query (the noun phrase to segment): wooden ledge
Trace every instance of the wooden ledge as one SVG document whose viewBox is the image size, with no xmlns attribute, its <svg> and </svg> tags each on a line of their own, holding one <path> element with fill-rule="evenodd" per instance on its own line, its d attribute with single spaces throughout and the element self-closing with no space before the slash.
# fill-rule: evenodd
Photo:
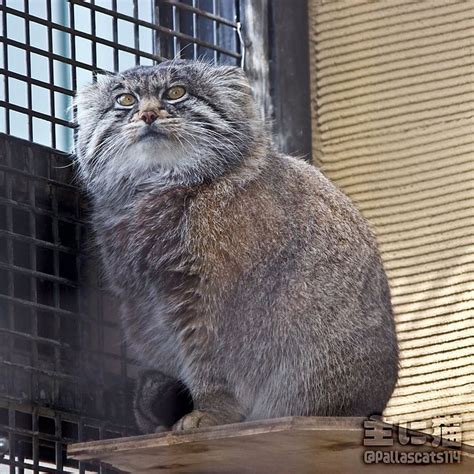
<svg viewBox="0 0 474 474">
<path fill-rule="evenodd" d="M 410 452 L 443 452 L 447 448 L 433 448 L 429 442 L 422 446 L 399 446 L 396 430 L 393 430 L 393 446 L 383 448 L 363 446 L 363 418 L 299 417 L 288 417 L 278 419 L 257 421 L 177 432 L 172 432 L 75 444 L 68 446 L 68 455 L 77 460 L 99 460 L 125 472 L 140 473 L 258 473 L 284 474 L 364 472 L 399 472 L 402 468 L 404 473 L 447 473 L 472 474 L 474 470 L 474 458 L 465 454 L 473 449 L 467 446 L 460 463 L 423 466 L 402 466 L 395 464 L 366 465 L 363 461 L 364 451 L 371 450 Z M 389 426 L 381 422 L 374 422 L 377 429 Z"/>
</svg>

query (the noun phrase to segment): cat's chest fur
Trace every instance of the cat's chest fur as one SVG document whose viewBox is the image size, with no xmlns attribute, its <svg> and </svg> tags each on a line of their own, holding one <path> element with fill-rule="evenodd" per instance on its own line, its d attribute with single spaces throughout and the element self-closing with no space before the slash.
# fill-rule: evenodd
<svg viewBox="0 0 474 474">
<path fill-rule="evenodd" d="M 103 211 L 96 212 L 96 229 L 100 243 L 102 258 L 112 290 L 120 301 L 124 310 L 122 317 L 127 338 L 141 355 L 156 358 L 166 346 L 177 344 L 178 337 L 195 313 L 195 307 L 198 297 L 199 276 L 194 269 L 195 261 L 189 250 L 189 233 L 186 210 L 188 201 L 193 195 L 193 190 L 182 186 L 158 192 L 138 193 L 127 206 L 112 213 L 104 206 Z"/>
<path fill-rule="evenodd" d="M 106 269 L 113 288 L 132 297 L 142 293 L 151 281 L 165 281 L 164 276 L 166 275 L 167 286 L 172 286 L 171 275 L 182 275 L 191 262 L 187 244 L 186 202 L 192 192 L 187 188 L 173 188 L 165 191 L 137 194 L 127 206 L 110 213 L 107 209 L 97 213 L 96 227 L 101 243 L 102 255 L 107 264 Z"/>
<path fill-rule="evenodd" d="M 126 310 L 123 316 L 125 333 L 129 342 L 145 360 L 157 362 L 166 360 L 178 365 L 169 370 L 182 376 L 182 369 L 179 365 L 183 360 L 180 351 L 185 350 L 189 361 L 190 353 L 211 346 L 209 338 L 213 338 L 218 345 L 227 318 L 219 318 L 219 314 L 227 314 L 236 285 L 243 279 L 242 275 L 251 275 L 255 267 L 271 250 L 268 244 L 274 230 L 279 230 L 280 212 L 267 208 L 267 220 L 259 219 L 263 212 L 259 205 L 250 208 L 247 201 L 258 202 L 256 195 L 265 196 L 267 192 L 262 187 L 251 186 L 238 190 L 227 180 L 220 183 L 193 188 L 179 187 L 138 194 L 127 207 L 120 208 L 114 213 L 96 211 L 96 224 L 104 265 L 112 288 Z"/>
</svg>

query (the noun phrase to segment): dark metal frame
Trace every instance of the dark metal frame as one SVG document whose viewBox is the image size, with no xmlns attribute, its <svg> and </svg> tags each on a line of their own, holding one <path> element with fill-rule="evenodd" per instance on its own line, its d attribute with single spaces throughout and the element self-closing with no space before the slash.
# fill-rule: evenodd
<svg viewBox="0 0 474 474">
<path fill-rule="evenodd" d="M 4 66 L 0 68 L 0 75 L 5 76 L 4 100 L 0 100 L 0 107 L 6 110 L 6 133 L 11 134 L 9 111 L 21 113 L 28 117 L 28 140 L 34 141 L 34 119 L 40 119 L 51 124 L 51 139 L 48 145 L 57 149 L 57 126 L 72 127 L 71 121 L 56 117 L 56 93 L 73 97 L 78 84 L 77 77 L 78 68 L 95 74 L 108 72 L 97 66 L 97 45 L 112 48 L 114 70 L 122 69 L 120 57 L 121 53 L 127 53 L 135 56 L 135 64 L 139 64 L 142 57 L 155 62 L 174 57 L 183 48 L 185 57 L 200 57 L 221 62 L 239 65 L 241 56 L 235 21 L 193 6 L 197 0 L 185 0 L 181 2 L 174 0 L 156 0 L 156 18 L 160 20 L 158 24 L 138 19 L 138 0 L 133 0 L 133 17 L 117 12 L 117 0 L 112 0 L 112 10 L 81 0 L 68 0 L 69 27 L 52 20 L 51 2 L 47 2 L 47 17 L 43 18 L 30 14 L 27 0 L 23 11 L 8 7 L 8 3 L 0 3 L 0 12 L 2 13 L 3 45 Z M 27 107 L 12 104 L 9 98 L 9 78 L 27 83 Z M 26 74 L 21 74 L 10 70 L 8 63 L 8 47 L 14 47 L 24 52 L 27 66 Z M 33 54 L 47 59 L 49 66 L 49 82 L 36 79 L 31 76 L 31 58 Z M 46 27 L 48 32 L 48 46 L 46 51 L 30 43 L 30 31 L 28 26 L 32 23 Z M 35 110 L 32 103 L 32 86 L 48 89 L 50 114 Z M 8 38 L 7 15 L 11 15 L 25 22 L 25 43 Z M 107 15 L 113 22 L 113 41 L 98 35 L 95 14 Z M 54 61 L 70 69 L 71 73 L 70 87 L 63 87 L 56 85 L 52 78 L 55 76 Z M 70 54 L 66 56 L 55 52 L 52 30 L 69 36 Z M 75 8 L 87 9 L 90 13 L 90 33 L 75 29 Z M 133 46 L 119 41 L 118 33 L 119 22 L 134 25 Z M 153 52 L 141 51 L 140 46 L 140 28 L 153 32 L 155 48 Z M 91 49 L 91 63 L 86 63 L 77 59 L 76 43 L 78 39 L 88 42 Z M 229 16 L 238 11 L 237 2 L 233 0 L 227 2 L 222 14 Z M 221 3 L 214 0 L 200 0 L 210 8 L 216 8 Z M 190 55 L 187 45 L 194 45 Z"/>
<path fill-rule="evenodd" d="M 124 347 L 116 336 L 119 332 L 113 301 L 102 290 L 93 260 L 83 250 L 83 242 L 91 239 L 86 223 L 87 206 L 72 183 L 72 173 L 67 156 L 47 148 L 11 137 L 3 137 L 0 158 L 0 249 L 0 430 L 8 434 L 10 449 L 10 471 L 27 467 L 44 472 L 61 472 L 65 466 L 74 467 L 78 464 L 65 459 L 65 443 L 80 439 L 121 436 L 132 433 L 130 410 L 131 377 L 134 372 L 134 362 L 127 358 Z M 49 470 L 38 463 L 55 459 L 56 468 Z"/>
</svg>

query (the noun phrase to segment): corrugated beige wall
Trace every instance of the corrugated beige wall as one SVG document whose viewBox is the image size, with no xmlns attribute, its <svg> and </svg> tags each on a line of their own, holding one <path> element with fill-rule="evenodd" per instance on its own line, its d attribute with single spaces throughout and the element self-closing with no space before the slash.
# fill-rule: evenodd
<svg viewBox="0 0 474 474">
<path fill-rule="evenodd" d="M 364 2 L 355 0 L 337 1 L 310 0 L 313 123 L 314 127 L 314 157 L 325 173 L 351 197 L 371 223 L 377 235 L 391 287 L 401 353 L 401 369 L 399 383 L 385 414 L 390 419 L 411 420 L 429 424 L 437 416 L 462 414 L 463 441 L 474 445 L 474 94 L 473 79 L 474 1 L 416 1 L 390 0 Z"/>
</svg>

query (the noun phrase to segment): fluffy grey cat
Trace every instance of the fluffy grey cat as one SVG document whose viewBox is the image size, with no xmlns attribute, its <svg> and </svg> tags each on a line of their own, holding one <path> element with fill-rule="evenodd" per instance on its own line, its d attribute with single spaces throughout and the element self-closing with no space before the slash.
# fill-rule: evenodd
<svg viewBox="0 0 474 474">
<path fill-rule="evenodd" d="M 382 412 L 397 380 L 398 352 L 388 284 L 370 227 L 349 200 L 313 166 L 275 151 L 262 124 L 246 77 L 240 69 L 227 66 L 212 66 L 199 62 L 171 61 L 152 67 L 139 67 L 104 78 L 77 93 L 78 140 L 77 155 L 80 174 L 93 200 L 93 222 L 110 286 L 123 307 L 122 319 L 129 345 L 152 371 L 147 371 L 138 386 L 135 407 L 137 422 L 143 431 L 186 428 L 293 415 L 363 416 Z M 176 404 L 187 388 L 192 397 L 193 411 L 185 414 Z"/>
</svg>

